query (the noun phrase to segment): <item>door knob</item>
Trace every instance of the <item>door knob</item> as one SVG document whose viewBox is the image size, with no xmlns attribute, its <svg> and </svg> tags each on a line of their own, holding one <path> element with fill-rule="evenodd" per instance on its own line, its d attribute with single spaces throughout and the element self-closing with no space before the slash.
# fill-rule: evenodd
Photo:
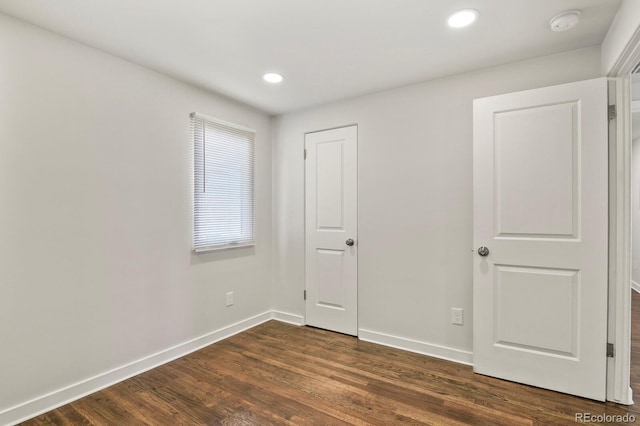
<svg viewBox="0 0 640 426">
<path fill-rule="evenodd" d="M 482 246 L 478 248 L 478 254 L 483 257 L 488 255 L 489 254 L 489 250 L 487 247 L 483 246 Z"/>
<path fill-rule="evenodd" d="M 346 240 L 346 245 L 351 246 L 355 245 L 354 244 L 354 240 L 350 238 Z"/>
</svg>

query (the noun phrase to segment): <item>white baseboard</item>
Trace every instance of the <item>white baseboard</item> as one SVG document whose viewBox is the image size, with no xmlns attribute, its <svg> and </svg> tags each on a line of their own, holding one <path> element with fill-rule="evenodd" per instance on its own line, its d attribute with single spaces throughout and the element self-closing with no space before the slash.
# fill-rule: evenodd
<svg viewBox="0 0 640 426">
<path fill-rule="evenodd" d="M 272 319 L 288 322 L 294 322 L 298 320 L 298 316 L 281 312 L 268 311 L 217 330 L 117 368 L 81 381 L 39 397 L 4 410 L 0 412 L 0 425 L 13 425 L 34 417 L 132 377 L 181 357 L 224 339 L 256 326 Z M 299 317 L 300 323 L 303 317 Z"/>
<path fill-rule="evenodd" d="M 420 341 L 394 336 L 383 333 L 362 329 L 359 329 L 358 334 L 359 339 L 366 341 L 416 353 L 459 363 L 469 365 L 473 365 L 473 353 Z"/>
<path fill-rule="evenodd" d="M 304 317 L 300 315 L 292 314 L 284 312 L 274 310 L 272 311 L 273 319 L 283 322 L 295 325 L 300 326 L 304 325 Z"/>
<path fill-rule="evenodd" d="M 639 284 L 632 280 L 631 283 L 631 288 L 637 292 L 640 293 L 640 284 Z"/>
</svg>

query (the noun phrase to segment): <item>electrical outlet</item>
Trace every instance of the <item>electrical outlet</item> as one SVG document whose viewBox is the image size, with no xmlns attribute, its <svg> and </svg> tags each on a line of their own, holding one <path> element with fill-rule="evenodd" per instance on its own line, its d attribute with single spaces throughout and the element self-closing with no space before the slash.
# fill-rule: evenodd
<svg viewBox="0 0 640 426">
<path fill-rule="evenodd" d="M 451 320 L 452 324 L 457 325 L 463 325 L 463 309 L 461 308 L 451 308 Z"/>
<path fill-rule="evenodd" d="M 233 292 L 227 292 L 226 295 L 226 305 L 227 307 L 232 306 L 234 302 L 233 300 L 233 296 L 234 296 Z"/>
</svg>

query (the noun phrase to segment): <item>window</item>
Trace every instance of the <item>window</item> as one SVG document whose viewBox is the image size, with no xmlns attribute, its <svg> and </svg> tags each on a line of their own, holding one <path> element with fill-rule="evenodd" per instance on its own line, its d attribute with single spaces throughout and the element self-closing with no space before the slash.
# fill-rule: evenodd
<svg viewBox="0 0 640 426">
<path fill-rule="evenodd" d="M 234 247 L 254 245 L 254 145 L 255 131 L 247 128 L 198 114 L 192 112 L 191 119 L 193 146 L 194 176 L 194 210 L 193 249 L 198 252 Z"/>
</svg>

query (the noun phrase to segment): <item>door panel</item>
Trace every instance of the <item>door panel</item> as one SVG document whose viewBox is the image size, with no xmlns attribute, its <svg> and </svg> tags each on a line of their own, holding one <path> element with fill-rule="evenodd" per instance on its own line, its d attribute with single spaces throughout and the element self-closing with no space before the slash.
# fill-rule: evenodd
<svg viewBox="0 0 640 426">
<path fill-rule="evenodd" d="M 316 172 L 317 180 L 316 187 L 317 225 L 318 229 L 330 229 L 343 230 L 343 188 L 343 140 L 335 141 L 321 142 L 316 145 Z"/>
<path fill-rule="evenodd" d="M 474 101 L 474 247 L 489 247 L 489 254 L 484 257 L 474 253 L 474 372 L 600 400 L 605 399 L 606 375 L 608 201 L 607 79 L 597 79 L 481 99 Z"/>
<path fill-rule="evenodd" d="M 306 160 L 305 175 L 306 243 L 306 324 L 352 335 L 357 335 L 357 126 L 349 127 L 307 134 L 305 138 Z M 355 241 L 350 247 L 346 242 L 349 238 Z"/>
<path fill-rule="evenodd" d="M 496 344 L 534 351 L 559 354 L 575 357 L 577 340 L 577 299 L 579 291 L 579 271 L 495 265 L 496 285 L 495 289 L 496 299 Z"/>
<path fill-rule="evenodd" d="M 346 309 L 344 285 L 343 279 L 344 275 L 344 266 L 345 250 L 317 250 L 316 255 L 316 271 L 317 282 L 323 284 L 318 286 L 317 293 L 316 304 L 325 307 L 330 307 L 343 310 Z"/>
<path fill-rule="evenodd" d="M 496 215 L 498 236 L 509 235 L 539 237 L 573 237 L 577 228 L 577 205 L 573 205 L 578 195 L 577 176 L 578 147 L 577 106 L 575 102 L 499 112 L 495 113 L 496 184 Z"/>
</svg>

